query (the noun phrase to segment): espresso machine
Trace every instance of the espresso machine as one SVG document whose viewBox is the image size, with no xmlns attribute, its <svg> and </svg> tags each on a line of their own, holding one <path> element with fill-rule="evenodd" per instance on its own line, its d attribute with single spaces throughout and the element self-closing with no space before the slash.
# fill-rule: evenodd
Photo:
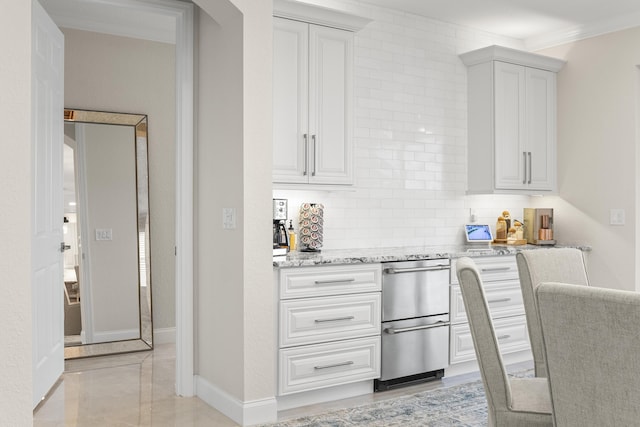
<svg viewBox="0 0 640 427">
<path fill-rule="evenodd" d="M 273 199 L 273 256 L 284 255 L 288 252 L 289 242 L 286 228 L 286 224 L 288 208 L 288 203 L 287 199 Z"/>
<path fill-rule="evenodd" d="M 553 209 L 549 208 L 524 208 L 524 228 L 525 226 L 524 236 L 528 243 L 536 245 L 555 245 L 553 225 Z"/>
</svg>

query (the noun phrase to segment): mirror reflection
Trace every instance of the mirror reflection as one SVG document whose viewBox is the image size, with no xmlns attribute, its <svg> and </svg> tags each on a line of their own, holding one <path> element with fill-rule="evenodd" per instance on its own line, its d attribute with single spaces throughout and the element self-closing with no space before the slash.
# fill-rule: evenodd
<svg viewBox="0 0 640 427">
<path fill-rule="evenodd" d="M 147 115 L 65 109 L 65 145 L 64 149 L 65 181 L 65 205 L 64 229 L 65 242 L 64 271 L 65 359 L 152 349 L 151 280 L 150 276 L 147 144 Z"/>
</svg>

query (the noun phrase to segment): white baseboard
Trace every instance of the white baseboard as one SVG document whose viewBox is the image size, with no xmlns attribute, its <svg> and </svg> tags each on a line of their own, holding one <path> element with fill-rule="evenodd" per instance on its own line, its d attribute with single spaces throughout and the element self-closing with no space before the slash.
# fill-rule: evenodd
<svg viewBox="0 0 640 427">
<path fill-rule="evenodd" d="M 281 411 L 299 407 L 334 401 L 373 393 L 373 380 L 367 380 L 354 383 L 338 386 L 281 396 L 277 397 L 278 411 Z"/>
<path fill-rule="evenodd" d="M 176 330 L 175 327 L 169 327 L 167 328 L 158 328 L 154 329 L 153 336 L 154 344 L 166 344 L 175 343 Z"/>
<path fill-rule="evenodd" d="M 196 395 L 205 402 L 236 422 L 242 426 L 248 426 L 257 424 L 268 423 L 277 421 L 277 402 L 275 397 L 264 399 L 244 402 L 237 399 L 201 377 L 196 375 Z"/>
</svg>

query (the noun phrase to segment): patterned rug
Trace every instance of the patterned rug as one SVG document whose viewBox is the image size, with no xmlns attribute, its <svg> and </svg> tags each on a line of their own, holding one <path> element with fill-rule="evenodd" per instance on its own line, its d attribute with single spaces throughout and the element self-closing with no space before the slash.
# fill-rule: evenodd
<svg viewBox="0 0 640 427">
<path fill-rule="evenodd" d="M 431 390 L 351 408 L 264 425 L 263 427 L 350 427 L 356 426 L 377 427 L 412 427 L 416 426 L 447 427 L 454 426 L 475 427 L 487 425 L 487 406 L 482 382 L 478 380 L 472 382 L 440 389 Z M 513 374 L 518 377 L 532 376 L 532 370 Z"/>
</svg>

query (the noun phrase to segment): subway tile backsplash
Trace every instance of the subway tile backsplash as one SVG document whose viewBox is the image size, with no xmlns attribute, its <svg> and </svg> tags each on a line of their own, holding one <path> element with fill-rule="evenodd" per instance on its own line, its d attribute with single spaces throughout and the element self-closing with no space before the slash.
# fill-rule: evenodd
<svg viewBox="0 0 640 427">
<path fill-rule="evenodd" d="M 529 205 L 529 196 L 466 196 L 466 146 L 467 142 L 466 83 L 466 68 L 457 56 L 461 53 L 494 44 L 517 48 L 523 48 L 519 41 L 413 15 L 347 1 L 338 1 L 348 11 L 375 17 L 375 21 L 356 34 L 354 62 L 354 128 L 353 137 L 355 181 L 353 186 L 334 191 L 274 190 L 273 197 L 289 199 L 289 215 L 296 229 L 299 209 L 303 202 L 324 203 L 324 249 L 404 246 L 449 245 L 463 242 L 462 225 L 469 221 L 470 209 L 474 209 L 478 220 L 494 227 L 497 216 L 506 209 L 516 218 L 521 218 L 523 208 Z"/>
</svg>

